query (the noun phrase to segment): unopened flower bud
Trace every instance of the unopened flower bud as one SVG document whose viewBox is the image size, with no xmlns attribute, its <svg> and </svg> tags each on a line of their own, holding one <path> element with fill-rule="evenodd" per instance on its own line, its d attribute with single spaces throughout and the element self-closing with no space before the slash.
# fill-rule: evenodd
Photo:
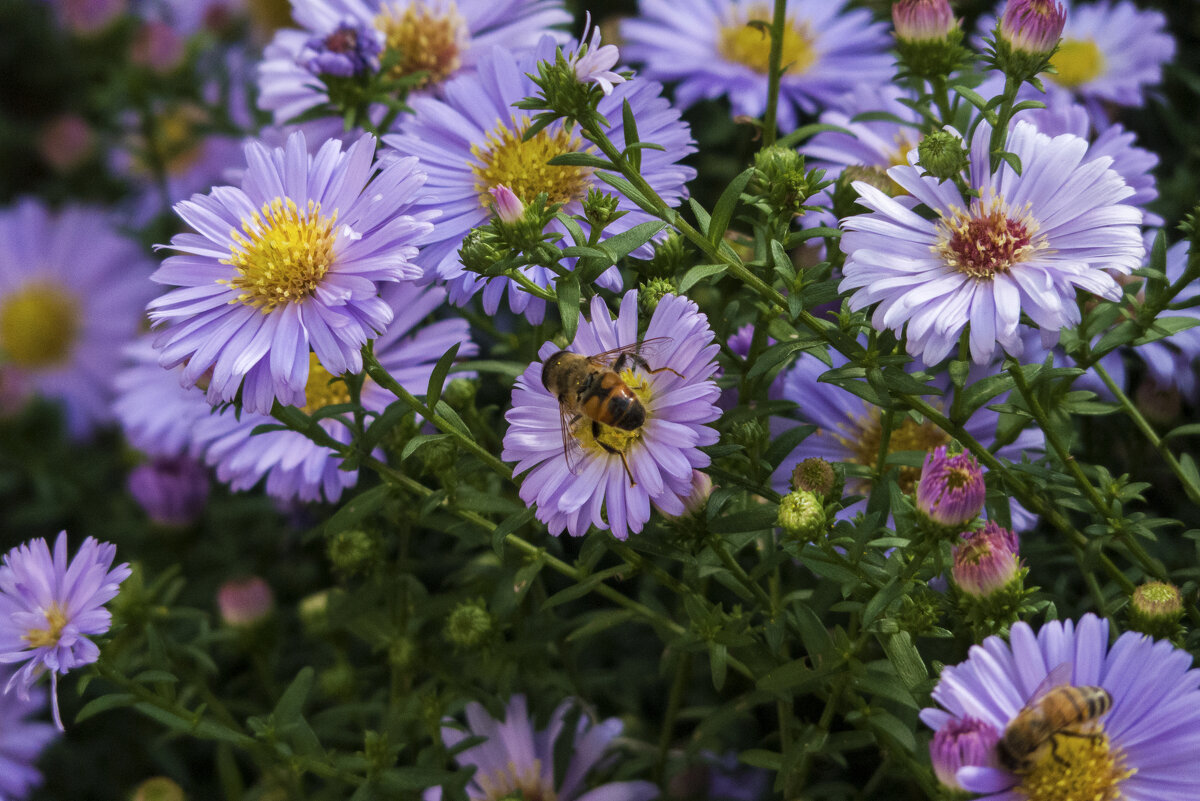
<svg viewBox="0 0 1200 801">
<path fill-rule="evenodd" d="M 204 466 L 195 460 L 184 457 L 175 459 L 159 459 L 140 465 L 131 472 L 127 481 L 127 490 L 153 523 L 166 527 L 183 527 L 189 525 L 199 518 L 208 500 L 210 485 L 208 473 Z"/>
<path fill-rule="evenodd" d="M 827 518 L 821 499 L 814 493 L 802 490 L 796 490 L 786 495 L 781 501 L 777 519 L 787 538 L 803 542 L 813 542 L 826 530 Z"/>
<path fill-rule="evenodd" d="M 381 544 L 377 536 L 362 530 L 352 529 L 337 532 L 330 537 L 327 544 L 327 552 L 334 569 L 344 576 L 351 576 L 367 570 L 380 556 Z"/>
<path fill-rule="evenodd" d="M 827 461 L 819 457 L 810 457 L 801 461 L 793 470 L 791 478 L 792 489 L 807 491 L 821 496 L 828 499 L 836 481 L 836 474 L 832 465 Z"/>
<path fill-rule="evenodd" d="M 966 766 L 981 767 L 999 767 L 996 757 L 996 747 L 1000 734 L 990 723 L 968 716 L 951 720 L 936 732 L 930 744 L 931 761 L 938 780 L 946 787 L 959 791 L 964 789 L 959 783 L 956 775 L 959 769 Z"/>
<path fill-rule="evenodd" d="M 786 215 L 795 216 L 803 213 L 805 202 L 822 184 L 817 175 L 806 171 L 804 159 L 793 147 L 770 146 L 759 151 L 755 156 L 755 173 L 748 190 L 765 199 L 769 205 Z"/>
<path fill-rule="evenodd" d="M 651 314 L 665 296 L 678 294 L 678 288 L 673 280 L 666 278 L 654 278 L 640 286 L 638 295 L 639 305 L 646 314 Z"/>
<path fill-rule="evenodd" d="M 1157 639 L 1179 640 L 1183 632 L 1180 623 L 1184 612 L 1182 595 L 1176 586 L 1170 583 L 1154 581 L 1142 584 L 1136 588 L 1131 598 L 1128 615 L 1130 627 Z"/>
<path fill-rule="evenodd" d="M 443 398 L 454 410 L 460 410 L 469 406 L 475 398 L 477 390 L 477 383 L 474 379 L 458 377 L 450 380 L 446 385 L 443 394 Z"/>
<path fill-rule="evenodd" d="M 694 469 L 692 473 L 692 491 L 684 501 L 685 513 L 695 515 L 699 513 L 705 508 L 713 489 L 713 482 L 710 476 L 703 471 Z"/>
<path fill-rule="evenodd" d="M 521 199 L 516 196 L 509 187 L 501 184 L 487 190 L 493 199 L 493 211 L 497 218 L 505 223 L 514 224 L 522 220 L 525 212 L 525 207 Z"/>
<path fill-rule="evenodd" d="M 959 27 L 948 0 L 896 0 L 892 5 L 892 15 L 896 37 L 899 41 L 913 43 L 943 40 Z"/>
<path fill-rule="evenodd" d="M 412 666 L 417 653 L 415 644 L 409 637 L 401 636 L 392 641 L 388 648 L 388 661 L 391 666 L 397 669 L 403 670 Z"/>
<path fill-rule="evenodd" d="M 42 158 L 50 167 L 59 172 L 68 172 L 86 161 L 92 153 L 95 145 L 95 137 L 91 127 L 84 118 L 76 114 L 65 114 L 55 118 L 41 130 L 37 143 L 37 149 Z"/>
<path fill-rule="evenodd" d="M 940 446 L 927 454 L 916 490 L 916 504 L 919 511 L 936 524 L 949 528 L 960 528 L 977 517 L 983 509 L 986 497 L 986 489 L 981 468 L 973 456 L 967 452 L 948 456 L 946 446 Z"/>
<path fill-rule="evenodd" d="M 345 662 L 341 662 L 320 672 L 317 677 L 318 685 L 322 694 L 329 698 L 343 700 L 347 700 L 353 697 L 355 692 L 356 679 L 354 671 L 351 665 Z"/>
<path fill-rule="evenodd" d="M 86 36 L 102 32 L 128 10 L 128 0 L 62 0 L 56 5 L 61 24 L 75 34 Z"/>
<path fill-rule="evenodd" d="M 968 167 L 969 155 L 961 138 L 947 131 L 934 131 L 923 138 L 918 145 L 919 163 L 926 173 L 943 182 L 961 174 Z"/>
<path fill-rule="evenodd" d="M 274 602 L 272 590 L 262 578 L 254 576 L 227 581 L 218 589 L 217 600 L 222 621 L 227 625 L 240 628 L 249 627 L 267 618 L 272 612 Z"/>
<path fill-rule="evenodd" d="M 308 39 L 297 58 L 297 62 L 313 74 L 337 78 L 351 78 L 378 72 L 380 68 L 380 55 L 383 48 L 379 33 L 369 25 L 347 19 L 330 33 Z"/>
<path fill-rule="evenodd" d="M 483 273 L 507 256 L 506 248 L 497 238 L 495 232 L 485 227 L 473 229 L 466 235 L 458 253 L 461 262 L 467 270 L 477 273 Z"/>
<path fill-rule="evenodd" d="M 1056 0 L 1009 0 L 997 25 L 994 35 L 995 65 L 1006 74 L 1021 81 L 1032 78 L 1045 69 L 1058 44 L 1065 23 L 1066 13 L 1061 3 Z"/>
<path fill-rule="evenodd" d="M 312 633 L 321 633 L 327 628 L 329 620 L 328 613 L 330 594 L 330 590 L 323 590 L 307 596 L 300 601 L 297 608 L 298 616 L 303 626 Z"/>
<path fill-rule="evenodd" d="M 618 212 L 618 206 L 619 200 L 615 195 L 593 189 L 589 190 L 582 202 L 584 215 L 591 225 L 602 229 L 623 214 Z"/>
<path fill-rule="evenodd" d="M 485 642 L 493 627 L 492 617 L 482 602 L 462 602 L 451 612 L 446 622 L 444 632 L 445 638 L 455 645 L 464 648 L 473 648 Z"/>
<path fill-rule="evenodd" d="M 954 583 L 964 595 L 977 599 L 985 599 L 1011 588 L 1021 577 L 1016 534 L 990 521 L 982 529 L 964 534 L 962 542 L 953 549 L 953 562 L 951 573 Z"/>
<path fill-rule="evenodd" d="M 676 232 L 672 230 L 666 237 L 653 243 L 654 249 L 654 255 L 646 262 L 635 261 L 638 271 L 649 277 L 672 277 L 688 262 L 688 251 L 684 239 Z"/>
<path fill-rule="evenodd" d="M 186 797 L 184 792 L 180 786 L 169 778 L 160 776 L 148 779 L 136 787 L 130 801 L 183 801 Z"/>
</svg>

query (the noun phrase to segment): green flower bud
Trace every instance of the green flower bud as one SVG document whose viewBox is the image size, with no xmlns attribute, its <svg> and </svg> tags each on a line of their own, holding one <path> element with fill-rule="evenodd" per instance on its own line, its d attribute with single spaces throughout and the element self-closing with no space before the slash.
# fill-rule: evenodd
<svg viewBox="0 0 1200 801">
<path fill-rule="evenodd" d="M 676 231 L 671 231 L 664 239 L 654 242 L 654 255 L 648 261 L 633 260 L 639 272 L 648 277 L 671 277 L 688 264 L 688 249 L 685 241 Z"/>
<path fill-rule="evenodd" d="M 674 281 L 668 278 L 654 278 L 639 287 L 639 305 L 646 314 L 651 314 L 664 296 L 678 294 L 678 290 Z"/>
<path fill-rule="evenodd" d="M 806 172 L 804 158 L 792 148 L 772 146 L 759 151 L 755 156 L 755 173 L 748 188 L 750 192 L 766 200 L 769 205 L 784 215 L 795 216 L 803 213 L 805 201 L 822 186 L 820 171 Z"/>
<path fill-rule="evenodd" d="M 618 212 L 617 208 L 619 200 L 615 195 L 599 191 L 593 188 L 589 190 L 582 203 L 583 211 L 585 217 L 594 228 L 601 229 L 607 227 L 610 223 L 624 214 L 624 212 Z"/>
<path fill-rule="evenodd" d="M 461 602 L 450 614 L 445 624 L 444 635 L 451 643 L 462 648 L 474 648 L 485 642 L 493 628 L 493 619 L 481 601 Z"/>
<path fill-rule="evenodd" d="M 134 791 L 131 801 L 183 801 L 186 797 L 184 792 L 178 784 L 166 777 L 155 777 L 142 782 Z"/>
<path fill-rule="evenodd" d="M 356 678 L 352 666 L 345 662 L 340 662 L 336 665 L 318 673 L 318 687 L 323 695 L 331 699 L 347 700 L 353 697 L 355 693 Z"/>
<path fill-rule="evenodd" d="M 942 182 L 961 174 L 968 165 L 969 154 L 964 146 L 961 138 L 947 131 L 935 131 L 924 137 L 918 145 L 919 163 L 927 175 L 931 175 Z"/>
<path fill-rule="evenodd" d="M 1128 610 L 1128 620 L 1131 628 L 1158 639 L 1165 639 L 1180 642 L 1184 632 L 1180 622 L 1184 613 L 1182 595 L 1177 587 L 1169 583 L 1155 581 L 1144 583 L 1135 589 Z"/>
<path fill-rule="evenodd" d="M 454 442 L 448 439 L 441 439 L 427 442 L 418 451 L 428 473 L 438 475 L 445 473 L 453 467 L 457 450 Z"/>
<path fill-rule="evenodd" d="M 478 384 L 476 380 L 467 378 L 454 378 L 448 382 L 443 392 L 443 398 L 454 410 L 460 410 L 469 406 L 473 401 L 476 395 Z"/>
<path fill-rule="evenodd" d="M 298 617 L 305 628 L 311 634 L 320 634 L 328 628 L 328 610 L 331 591 L 327 589 L 307 596 L 300 601 L 297 608 Z"/>
<path fill-rule="evenodd" d="M 504 244 L 490 228 L 484 227 L 471 230 L 464 239 L 459 251 L 459 257 L 465 268 L 469 271 L 477 273 L 485 273 L 495 264 L 507 258 L 508 254 Z"/>
<path fill-rule="evenodd" d="M 327 544 L 327 554 L 335 570 L 346 577 L 365 571 L 381 557 L 381 543 L 378 536 L 361 530 L 350 529 L 337 532 L 330 537 Z"/>
<path fill-rule="evenodd" d="M 784 497 L 780 505 L 777 519 L 787 538 L 802 542 L 814 542 L 826 531 L 827 517 L 820 498 L 813 492 L 802 490 L 795 490 Z"/>
</svg>

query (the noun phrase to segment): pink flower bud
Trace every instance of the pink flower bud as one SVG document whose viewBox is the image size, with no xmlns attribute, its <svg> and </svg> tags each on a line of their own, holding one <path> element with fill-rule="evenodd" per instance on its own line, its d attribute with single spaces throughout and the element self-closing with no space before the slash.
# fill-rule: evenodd
<svg viewBox="0 0 1200 801">
<path fill-rule="evenodd" d="M 892 7 L 892 15 L 896 36 L 900 40 L 906 42 L 930 42 L 944 39 L 959 25 L 947 0 L 897 0 Z"/>
<path fill-rule="evenodd" d="M 1014 51 L 1035 55 L 1049 55 L 1058 44 L 1066 19 L 1066 13 L 1063 5 L 1055 0 L 1009 0 L 1005 8 L 998 27 L 1000 37 L 1007 42 Z"/>
<path fill-rule="evenodd" d="M 986 598 L 1008 586 L 1020 573 L 1017 538 L 1015 533 L 989 521 L 981 530 L 964 534 L 962 543 L 953 549 L 953 563 L 951 572 L 954 583 L 964 594 L 978 598 Z"/>
<path fill-rule="evenodd" d="M 493 199 L 493 207 L 496 214 L 501 221 L 511 224 L 520 221 L 524 215 L 525 208 L 521 200 L 506 186 L 502 184 L 488 190 Z"/>
<path fill-rule="evenodd" d="M 940 446 L 927 454 L 916 491 L 916 502 L 918 509 L 934 522 L 947 527 L 963 526 L 979 515 L 984 506 L 986 491 L 982 470 L 975 458 L 967 452 L 948 456 L 946 446 Z"/>
<path fill-rule="evenodd" d="M 41 130 L 37 143 L 37 149 L 43 159 L 50 167 L 59 172 L 67 172 L 85 162 L 94 149 L 95 139 L 91 126 L 78 114 L 64 114 L 55 118 Z"/>
<path fill-rule="evenodd" d="M 130 47 L 130 62 L 158 73 L 169 72 L 181 64 L 185 51 L 185 39 L 169 25 L 160 21 L 150 21 L 143 24 L 136 33 Z"/>
<path fill-rule="evenodd" d="M 270 588 L 262 578 L 255 576 L 227 581 L 218 590 L 217 600 L 222 620 L 228 625 L 236 627 L 248 627 L 266 618 L 273 610 L 273 594 Z"/>
<path fill-rule="evenodd" d="M 963 790 L 956 777 L 959 768 L 967 766 L 998 767 L 995 753 L 1000 734 L 992 725 L 980 720 L 968 716 L 948 722 L 936 732 L 930 746 L 931 761 L 937 778 L 944 786 L 956 790 Z"/>
</svg>

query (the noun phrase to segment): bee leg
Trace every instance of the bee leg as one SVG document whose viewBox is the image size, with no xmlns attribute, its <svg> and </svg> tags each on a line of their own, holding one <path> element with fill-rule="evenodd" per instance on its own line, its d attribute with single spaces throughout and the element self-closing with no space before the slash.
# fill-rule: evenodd
<svg viewBox="0 0 1200 801">
<path fill-rule="evenodd" d="M 625 453 L 621 451 L 618 452 L 625 470 L 629 478 L 631 487 L 636 486 L 636 482 L 631 471 L 626 459 Z"/>
<path fill-rule="evenodd" d="M 618 365 L 624 365 L 626 358 L 645 372 L 649 374 L 656 374 L 665 371 L 670 371 L 681 379 L 685 377 L 677 371 L 670 367 L 666 366 L 655 369 L 650 368 L 648 362 L 643 358 L 635 353 L 625 353 L 619 357 L 614 367 L 619 372 L 624 368 Z"/>
<path fill-rule="evenodd" d="M 599 439 L 600 431 L 600 423 L 593 421 L 592 426 L 593 439 L 602 449 L 609 453 L 615 453 L 620 457 L 625 470 L 629 478 L 631 487 L 637 485 L 626 459 L 625 452 L 609 445 Z"/>
</svg>

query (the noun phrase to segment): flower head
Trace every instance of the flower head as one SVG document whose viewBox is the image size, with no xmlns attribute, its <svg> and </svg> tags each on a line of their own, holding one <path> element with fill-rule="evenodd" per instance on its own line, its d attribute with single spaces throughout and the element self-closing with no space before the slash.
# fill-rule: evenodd
<svg viewBox="0 0 1200 801">
<path fill-rule="evenodd" d="M 986 598 L 1006 588 L 1021 572 L 1017 537 L 1014 533 L 989 520 L 981 530 L 963 533 L 961 543 L 953 548 L 953 562 L 951 573 L 955 584 L 963 593 L 974 598 Z"/>
<path fill-rule="evenodd" d="M 1133 192 L 1103 159 L 1087 162 L 1087 141 L 1072 135 L 1050 138 L 1022 121 L 1011 131 L 1005 148 L 1020 158 L 1024 169 L 1020 176 L 1006 163 L 991 172 L 987 124 L 980 124 L 973 139 L 968 183 L 981 194 L 968 202 L 953 184 L 922 176 L 915 165 L 895 167 L 887 173 L 913 197 L 891 198 L 863 181 L 853 184 L 871 213 L 847 218 L 841 246 L 847 256 L 841 290 L 851 290 L 850 307 L 858 310 L 877 303 L 871 322 L 878 329 L 906 330 L 908 352 L 932 365 L 947 357 L 968 325 L 971 357 L 978 364 L 990 363 L 998 343 L 1007 353 L 1019 356 L 1023 349 L 1019 326 L 1021 314 L 1029 315 L 1047 339 L 1056 339 L 1059 329 L 1079 323 L 1081 316 L 1074 294 L 1078 288 L 1115 301 L 1122 291 L 1110 272 L 1127 273 L 1139 266 L 1144 249 L 1138 227 L 1142 213 L 1122 201 Z M 913 211 L 918 201 L 938 215 L 932 221 Z"/>
<path fill-rule="evenodd" d="M 957 771 L 963 766 L 984 766 L 999 767 L 994 750 L 1001 734 L 991 725 L 968 715 L 960 719 L 952 719 L 936 732 L 930 744 L 930 755 L 935 774 L 943 785 L 954 790 L 963 790 L 957 779 Z"/>
<path fill-rule="evenodd" d="M 1197 751 L 1200 726 L 1200 671 L 1191 670 L 1192 656 L 1164 641 L 1154 641 L 1136 632 L 1126 632 L 1109 648 L 1108 622 L 1089 614 L 1078 622 L 1050 621 L 1036 635 L 1026 622 L 1013 624 L 1009 642 L 994 636 L 971 648 L 967 661 L 944 668 L 932 697 L 941 707 L 922 710 L 921 719 L 938 733 L 948 726 L 959 725 L 969 716 L 1003 734 L 1020 711 L 1046 691 L 1047 676 L 1077 688 L 1099 687 L 1111 697 L 1111 708 L 1104 714 L 1045 737 L 1045 746 L 1031 754 L 1033 765 L 1019 773 L 991 764 L 960 767 L 955 778 L 960 786 L 989 800 L 1053 801 L 1059 799 L 1190 801 L 1200 795 L 1200 778 L 1190 767 Z"/>
<path fill-rule="evenodd" d="M 272 150 L 254 142 L 245 148 L 249 166 L 241 187 L 217 187 L 209 194 L 178 203 L 175 210 L 199 233 L 178 234 L 169 246 L 180 254 L 167 258 L 152 279 L 179 287 L 149 304 L 150 319 L 163 328 L 155 342 L 164 368 L 184 364 L 183 379 L 191 385 L 206 377 L 210 403 L 229 402 L 240 394 L 245 410 L 267 414 L 275 401 L 302 406 L 308 381 L 310 348 L 330 373 L 358 372 L 362 366 L 360 347 L 389 324 L 393 310 L 378 296 L 380 284 L 418 277 L 421 271 L 410 261 L 416 254 L 415 240 L 431 231 L 432 212 L 406 213 L 425 178 L 412 159 L 394 159 L 378 170 L 372 166 L 374 139 L 365 135 L 343 152 L 338 141 L 327 142 L 314 157 L 308 154 L 303 133 L 290 136 L 285 147 Z"/>
<path fill-rule="evenodd" d="M 106 633 L 111 625 L 111 616 L 103 605 L 117 595 L 119 584 L 132 573 L 127 562 L 111 568 L 117 546 L 87 537 L 74 558 L 68 561 L 66 531 L 59 533 L 52 553 L 45 539 L 35 539 L 8 552 L 0 566 L 0 663 L 26 663 L 11 676 L 3 691 L 7 692 L 16 687 L 20 697 L 26 698 L 33 683 L 42 672 L 48 671 L 56 688 L 58 675 L 98 659 L 100 649 L 86 636 Z M 55 722 L 62 728 L 54 696 Z"/>
<path fill-rule="evenodd" d="M 892 5 L 892 15 L 896 38 L 906 42 L 931 42 L 946 39 L 950 33 L 958 28 L 958 24 L 948 0 L 897 0 Z"/>
<path fill-rule="evenodd" d="M 1063 30 L 1067 15 L 1062 3 L 1055 0 L 1008 0 L 997 29 L 998 37 L 1014 51 L 1034 56 L 1048 56 L 1058 43 Z"/>
<path fill-rule="evenodd" d="M 525 140 L 532 118 L 511 105 L 538 92 L 530 75 L 539 61 L 555 61 L 555 40 L 545 37 L 534 52 L 517 58 L 498 47 L 480 61 L 476 74 L 455 79 L 446 86 L 443 99 L 420 97 L 410 100 L 415 114 L 402 119 L 399 134 L 384 137 L 385 144 L 403 156 L 418 156 L 430 175 L 422 208 L 446 210 L 432 234 L 424 238 L 419 259 L 428 277 L 448 282 L 451 302 L 460 306 L 481 289 L 484 310 L 493 315 L 507 290 L 509 307 L 536 323 L 542 320 L 546 303 L 505 278 L 484 279 L 466 271 L 458 254 L 469 231 L 491 220 L 493 204 L 491 189 L 504 184 L 525 205 L 544 192 L 550 203 L 561 203 L 565 214 L 582 215 L 589 190 L 606 187 L 595 170 L 584 167 L 546 165 L 547 160 L 565 153 L 595 151 L 575 130 L 557 121 Z M 661 95 L 661 85 L 639 79 L 621 84 L 599 101 L 597 112 L 614 123 L 604 131 L 615 143 L 624 141 L 623 104 L 628 101 L 641 139 L 662 145 L 665 149 L 642 151 L 642 176 L 672 206 L 687 196 L 686 184 L 696 173 L 677 162 L 694 149 L 689 128 Z M 618 234 L 652 218 L 623 196 L 617 206 L 624 214 L 605 227 L 606 234 Z M 548 287 L 553 274 L 541 266 L 521 268 L 532 282 Z M 596 283 L 607 289 L 618 290 L 622 280 L 615 266 L 602 273 Z M 567 229 L 555 219 L 546 230 L 566 235 Z M 646 258 L 653 252 L 648 244 L 634 254 Z"/>
<path fill-rule="evenodd" d="M 916 490 L 916 502 L 919 510 L 934 522 L 947 527 L 962 526 L 977 517 L 983 509 L 986 496 L 986 488 L 981 467 L 973 456 L 966 452 L 950 455 L 945 445 L 941 445 L 927 454 Z"/>
<path fill-rule="evenodd" d="M 640 15 L 622 23 L 623 53 L 631 61 L 644 63 L 643 75 L 659 81 L 678 81 L 675 100 L 685 108 L 703 99 L 728 98 L 734 115 L 762 116 L 767 104 L 769 38 L 755 23 L 771 23 L 771 3 L 758 0 L 697 0 L 682 14 L 679 5 L 668 0 L 642 0 Z M 809 114 L 823 106 L 834 105 L 840 96 L 859 85 L 887 85 L 893 78 L 893 61 L 887 50 L 891 43 L 884 23 L 873 22 L 867 9 L 845 10 L 846 0 L 788 0 L 782 46 L 779 124 L 785 131 L 796 127 L 797 108 Z"/>
<path fill-rule="evenodd" d="M 487 741 L 458 752 L 455 758 L 460 765 L 475 767 L 474 775 L 466 790 L 469 801 L 501 801 L 506 798 L 574 800 L 585 795 L 593 801 L 648 801 L 658 795 L 657 787 L 649 782 L 639 781 L 610 783 L 589 791 L 585 791 L 584 778 L 605 756 L 613 739 L 620 734 L 623 725 L 615 718 L 597 722 L 589 715 L 582 715 L 574 732 L 564 732 L 567 714 L 577 703 L 567 700 L 555 710 L 546 729 L 536 730 L 528 713 L 525 697 L 518 695 L 509 700 L 503 720 L 494 719 L 477 702 L 466 705 L 467 730 L 452 721 L 442 729 L 443 742 L 450 750 L 469 737 L 484 737 Z M 567 769 L 557 781 L 555 775 L 555 745 L 562 736 L 572 736 L 573 747 Z"/>
<path fill-rule="evenodd" d="M 531 49 L 543 34 L 551 33 L 558 42 L 567 37 L 553 30 L 571 21 L 559 0 L 293 0 L 293 18 L 302 29 L 289 28 L 278 31 L 266 51 L 259 69 L 260 107 L 273 113 L 275 123 L 281 125 L 330 100 L 331 76 L 340 78 L 378 72 L 386 63 L 388 80 L 414 80 L 423 93 L 440 90 L 448 79 L 472 72 L 483 54 L 497 44 L 518 53 Z M 353 32 L 353 43 L 346 34 Z"/>
<path fill-rule="evenodd" d="M 33 789 L 41 783 L 42 777 L 35 766 L 43 749 L 59 735 L 53 725 L 30 719 L 44 711 L 46 704 L 45 692 L 35 687 L 25 699 L 16 693 L 0 693 L 0 798 L 15 801 L 26 798 Z M 5 686 L 10 678 L 10 669 L 0 666 L 0 687 Z"/>
<path fill-rule="evenodd" d="M 627 80 L 621 75 L 611 70 L 619 62 L 620 54 L 618 49 L 614 44 L 601 45 L 601 31 L 598 25 L 591 29 L 591 38 L 570 57 L 577 79 L 582 83 L 592 82 L 599 86 L 605 95 L 612 94 L 614 86 Z M 590 26 L 590 11 L 583 38 L 587 40 L 587 32 Z"/>
<path fill-rule="evenodd" d="M 578 537 L 591 525 L 610 530 L 619 540 L 642 530 L 653 504 L 669 515 L 681 515 L 693 490 L 693 469 L 707 466 L 710 460 L 698 447 L 716 442 L 718 433 L 707 425 L 720 415 L 715 404 L 719 391 L 713 379 L 717 349 L 707 319 L 690 300 L 675 295 L 664 296 L 655 309 L 643 337 L 639 337 L 637 291 L 624 294 L 616 321 L 598 295 L 592 299 L 590 321 L 581 316 L 571 352 L 589 356 L 620 348 L 638 356 L 613 365 L 642 408 L 643 423 L 628 429 L 606 424 L 573 410 L 578 405 L 569 400 L 565 420 L 559 399 L 546 387 L 544 362 L 533 362 L 516 381 L 501 458 L 516 462 L 515 473 L 526 473 L 519 494 L 528 505 L 536 504 L 538 517 L 556 535 L 565 530 Z M 558 354 L 559 348 L 549 341 L 538 351 L 542 361 Z M 653 353 L 638 341 L 654 340 Z M 568 426 L 565 442 L 561 434 L 564 423 Z"/>
<path fill-rule="evenodd" d="M 121 362 L 120 349 L 137 334 L 142 307 L 154 291 L 146 279 L 153 265 L 136 244 L 117 234 L 105 213 L 76 206 L 53 215 L 37 201 L 23 200 L 12 208 L 0 210 L 0 323 L 0 384 L 19 386 L 62 404 L 69 433 L 79 439 L 110 417 L 111 381 Z"/>
</svg>

